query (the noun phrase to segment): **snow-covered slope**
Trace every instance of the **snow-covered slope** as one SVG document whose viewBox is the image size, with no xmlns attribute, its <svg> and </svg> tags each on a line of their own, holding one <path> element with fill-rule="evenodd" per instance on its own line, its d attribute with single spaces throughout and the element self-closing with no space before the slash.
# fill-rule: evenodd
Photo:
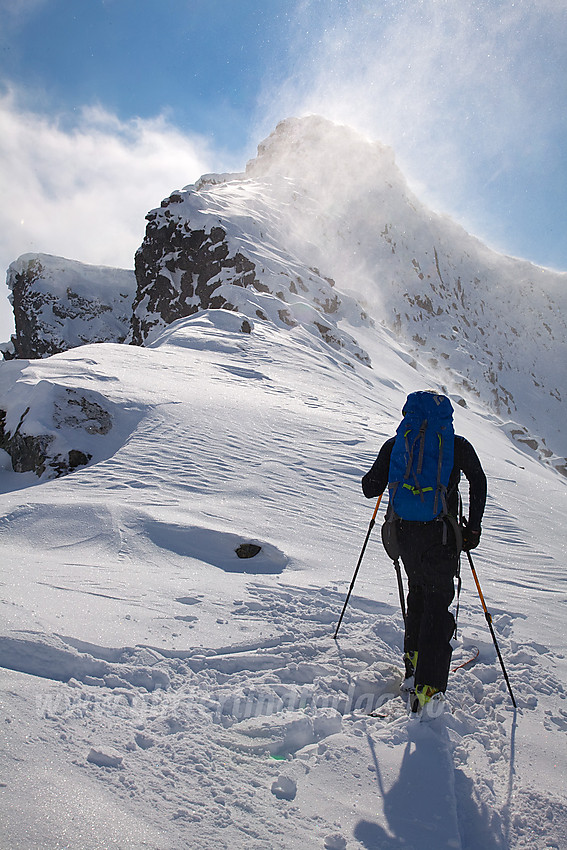
<svg viewBox="0 0 567 850">
<path fill-rule="evenodd" d="M 398 696 L 403 631 L 394 574 L 374 532 L 337 643 L 331 639 L 374 506 L 363 499 L 359 483 L 385 437 L 393 433 L 406 392 L 436 384 L 428 363 L 411 365 L 406 352 L 387 328 L 353 327 L 374 368 L 344 357 L 301 325 L 283 328 L 258 320 L 243 334 L 244 314 L 211 309 L 173 323 L 147 346 L 90 345 L 30 363 L 13 361 L 0 366 L 1 400 L 42 388 L 46 398 L 90 394 L 114 414 L 109 432 L 86 434 L 94 461 L 66 477 L 40 483 L 33 474 L 3 470 L 0 529 L 4 559 L 0 638 L 3 679 L 2 819 L 5 843 L 12 848 L 46 847 L 221 848 L 403 848 L 470 850 L 563 847 L 567 837 L 565 657 L 564 479 L 513 444 L 498 419 L 477 401 L 454 396 L 457 429 L 475 443 L 490 480 L 482 546 L 473 555 L 520 709 L 514 715 L 466 562 L 455 666 L 478 645 L 478 661 L 451 674 L 448 696 L 453 712 L 430 724 L 409 725 Z M 236 552 L 245 544 L 262 548 L 253 558 L 240 558 Z M 62 436 L 84 429 L 80 423 L 64 421 Z M 364 711 L 382 703 L 384 717 L 368 718 Z"/>
<path fill-rule="evenodd" d="M 167 200 L 152 218 L 139 256 L 134 328 L 145 345 L 89 344 L 34 361 L 18 359 L 0 364 L 1 439 L 12 457 L 0 451 L 0 535 L 3 557 L 0 627 L 2 731 L 0 790 L 2 845 L 12 848 L 204 848 L 368 850 L 540 850 L 567 846 L 565 576 L 567 492 L 557 456 L 544 457 L 543 436 L 554 450 L 564 452 L 560 400 L 564 390 L 564 277 L 493 254 L 448 221 L 425 211 L 407 189 L 389 151 L 318 118 L 281 124 L 243 175 L 211 175 Z M 374 530 L 336 643 L 332 638 L 375 505 L 364 500 L 359 484 L 385 438 L 394 433 L 407 392 L 430 386 L 453 397 L 457 430 L 475 443 L 490 484 L 482 538 L 474 559 L 518 705 L 514 713 L 466 560 L 464 564 L 458 635 L 447 697 L 450 711 L 430 724 L 409 723 L 399 693 L 403 628 L 394 573 Z M 171 243 L 188 238 L 196 254 L 170 251 Z M 196 255 L 204 277 L 193 281 L 190 265 Z"/>
<path fill-rule="evenodd" d="M 391 150 L 320 117 L 284 120 L 261 146 L 243 174 L 206 175 L 195 185 L 174 193 L 148 215 L 147 235 L 135 259 L 138 285 L 134 314 L 134 340 L 140 344 L 175 319 L 204 308 L 223 306 L 282 324 L 303 321 L 316 331 L 353 350 L 353 342 L 337 332 L 353 305 L 347 305 L 345 292 L 353 293 L 373 319 L 394 330 L 421 361 L 427 359 L 440 377 L 458 392 L 476 395 L 507 423 L 510 435 L 565 472 L 567 447 L 564 420 L 566 341 L 567 275 L 495 253 L 445 217 L 438 216 L 418 202 L 397 167 Z"/>
</svg>

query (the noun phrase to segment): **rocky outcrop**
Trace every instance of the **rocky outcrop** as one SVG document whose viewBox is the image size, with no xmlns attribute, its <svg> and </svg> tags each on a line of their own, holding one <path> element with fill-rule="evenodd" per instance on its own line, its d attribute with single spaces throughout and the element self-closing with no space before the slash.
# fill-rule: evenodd
<svg viewBox="0 0 567 850">
<path fill-rule="evenodd" d="M 175 194 L 162 203 L 163 215 L 153 212 L 147 215 L 149 221 L 145 239 L 135 258 L 135 272 L 138 283 L 132 323 L 132 342 L 141 346 L 156 328 L 160 330 L 174 321 L 204 309 L 232 308 L 218 291 L 223 282 L 242 287 L 253 286 L 259 289 L 254 263 L 237 250 L 231 253 L 224 228 L 213 225 L 208 233 L 204 229 L 192 230 L 184 221 L 180 227 L 179 221 L 171 216 L 167 207 L 178 202 L 179 195 Z"/>
<path fill-rule="evenodd" d="M 337 326 L 337 322 L 354 312 L 356 323 L 371 323 L 353 299 L 338 293 L 333 280 L 292 252 L 281 238 L 283 225 L 277 216 L 278 204 L 270 187 L 265 185 L 262 196 L 239 175 L 224 175 L 226 182 L 220 182 L 212 176 L 173 194 L 162 202 L 161 207 L 149 213 L 145 238 L 135 257 L 137 288 L 133 311 L 131 343 L 140 345 L 150 342 L 171 322 L 206 309 L 223 309 L 240 312 L 254 320 L 269 321 L 282 328 L 305 327 L 327 345 L 347 358 L 352 357 L 369 366 L 370 358 L 349 334 Z M 253 208 L 246 208 L 252 198 Z"/>
<path fill-rule="evenodd" d="M 112 430 L 114 417 L 109 408 L 109 402 L 96 393 L 63 387 L 47 381 L 42 381 L 29 387 L 28 403 L 22 411 L 10 409 L 10 415 L 0 409 L 0 447 L 10 455 L 13 470 L 17 472 L 33 472 L 39 477 L 53 478 L 66 474 L 88 463 L 93 455 L 87 450 L 92 435 L 106 436 Z"/>
<path fill-rule="evenodd" d="M 567 275 L 501 255 L 481 244 L 448 218 L 432 213 L 412 194 L 389 148 L 316 116 L 284 120 L 258 148 L 258 154 L 240 174 L 204 175 L 196 184 L 174 192 L 147 216 L 146 236 L 135 257 L 135 272 L 100 270 L 42 255 L 26 255 L 9 269 L 17 329 L 11 357 L 41 357 L 88 342 L 110 341 L 149 345 L 174 321 L 211 308 L 235 311 L 249 319 L 251 329 L 258 319 L 301 337 L 306 332 L 341 365 L 371 364 L 359 342 L 371 321 L 350 293 L 356 293 L 374 319 L 396 335 L 409 357 L 434 370 L 439 382 L 478 401 L 507 424 L 513 440 L 525 428 L 530 443 L 535 441 L 542 458 L 564 458 L 567 446 L 564 426 Z"/>
<path fill-rule="evenodd" d="M 104 342 L 123 342 L 129 332 L 135 288 L 135 278 L 132 271 L 89 265 L 45 254 L 25 254 L 9 266 L 7 278 L 14 312 L 16 333 L 3 353 L 6 359 L 34 359 L 46 357 L 84 344 Z"/>
</svg>

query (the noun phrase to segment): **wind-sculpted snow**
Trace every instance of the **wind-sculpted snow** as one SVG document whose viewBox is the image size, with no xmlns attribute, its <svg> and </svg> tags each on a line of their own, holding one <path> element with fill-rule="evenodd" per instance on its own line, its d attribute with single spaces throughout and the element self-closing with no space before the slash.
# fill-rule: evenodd
<svg viewBox="0 0 567 850">
<path fill-rule="evenodd" d="M 309 296 L 284 301 L 278 294 L 225 282 L 217 288 L 233 309 L 205 309 L 162 326 L 158 319 L 144 345 L 90 344 L 35 361 L 13 360 L 0 365 L 0 409 L 4 411 L 0 477 L 0 537 L 3 555 L 0 632 L 3 747 L 0 804 L 4 844 L 15 848 L 52 847 L 109 848 L 325 850 L 545 850 L 567 846 L 567 751 L 565 522 L 567 495 L 564 478 L 541 460 L 542 447 L 528 421 L 556 427 L 555 410 L 542 404 L 552 382 L 533 390 L 527 375 L 514 399 L 532 400 L 532 419 L 499 415 L 482 397 L 482 375 L 459 335 L 435 364 L 424 354 L 433 339 L 409 345 L 402 326 L 423 311 L 421 328 L 434 329 L 434 296 L 408 289 L 408 318 L 375 307 L 375 325 L 344 294 L 334 314 L 313 300 L 328 270 L 308 233 L 331 233 L 342 208 L 329 177 L 324 216 L 305 212 L 320 175 L 310 150 L 322 127 L 299 122 L 282 129 L 291 162 L 303 163 L 293 197 L 280 177 L 279 137 L 264 149 L 262 204 L 279 183 L 279 213 L 295 223 L 293 255 L 303 269 L 316 267 Z M 427 723 L 410 721 L 400 691 L 404 631 L 394 571 L 381 546 L 378 526 L 371 535 L 336 642 L 332 639 L 375 504 L 364 500 L 359 483 L 386 438 L 394 434 L 408 392 L 427 388 L 446 391 L 454 402 L 456 431 L 473 442 L 488 476 L 488 502 L 474 561 L 518 707 L 514 712 L 467 561 L 463 560 L 458 633 L 444 711 Z M 356 169 L 341 166 L 341 130 L 328 155 L 346 192 L 349 174 L 359 200 L 359 223 L 377 206 L 363 152 L 373 150 L 375 169 L 393 177 L 383 184 L 383 210 L 403 185 L 387 150 L 362 143 Z M 245 178 L 205 178 L 200 190 L 248 194 L 261 175 L 253 164 Z M 351 247 L 358 238 L 345 225 L 343 260 L 355 279 L 368 282 L 368 266 L 353 259 Z M 440 247 L 430 266 L 414 253 L 411 275 L 449 278 Z M 400 232 L 375 229 L 375 248 L 399 259 Z M 438 364 L 451 356 L 463 358 L 479 392 Z M 15 474 L 24 447 L 45 465 Z M 492 295 L 484 307 L 496 327 L 501 309 Z M 71 476 L 51 477 L 84 454 Z M 519 308 L 511 294 L 503 329 Z M 356 356 L 353 341 L 368 355 L 372 368 Z M 283 304 L 296 321 L 279 321 Z"/>
<path fill-rule="evenodd" d="M 154 405 L 156 396 L 162 399 L 157 376 L 155 385 L 150 376 L 165 369 L 171 355 L 151 352 L 162 348 L 173 353 L 177 348 L 243 355 L 251 344 L 254 349 L 262 335 L 245 315 L 221 310 L 203 312 L 169 326 L 143 351 L 133 347 L 110 347 L 116 356 L 111 371 L 103 376 L 98 368 L 97 350 L 87 346 L 76 349 L 68 355 L 61 354 L 40 362 L 15 361 L 5 364 L 0 374 L 0 447 L 10 455 L 12 468 L 18 472 L 32 472 L 45 479 L 68 473 L 92 461 L 99 461 L 113 454 L 126 440 L 144 414 L 146 404 Z M 350 363 L 342 354 L 335 355 L 335 346 L 297 324 L 288 329 L 291 336 L 290 347 L 305 351 L 307 360 L 319 353 L 333 352 L 327 358 L 337 366 Z M 255 376 L 256 372 L 237 366 L 230 357 L 220 368 L 239 380 Z M 138 364 L 148 362 L 148 373 L 145 378 L 147 390 L 140 395 L 137 379 Z"/>
<path fill-rule="evenodd" d="M 436 385 L 434 375 L 383 327 L 359 328 L 374 368 L 344 358 L 304 325 L 284 328 L 231 311 L 210 309 L 172 323 L 147 346 L 89 345 L 31 363 L 11 361 L 0 368 L 8 428 L 36 420 L 44 429 L 47 411 L 59 405 L 60 438 L 68 448 L 78 433 L 91 463 L 56 481 L 0 469 L 0 537 L 3 554 L 0 635 L 4 745 L 1 806 L 3 831 L 14 847 L 140 848 L 245 847 L 255 850 L 382 848 L 547 850 L 565 845 L 567 815 L 564 785 L 566 712 L 564 519 L 567 503 L 564 480 L 509 438 L 498 418 L 472 397 L 453 396 L 457 431 L 472 440 L 488 473 L 489 496 L 480 546 L 473 555 L 518 706 L 514 713 L 467 563 L 463 563 L 458 636 L 445 711 L 429 723 L 410 723 L 400 691 L 403 627 L 393 568 L 382 549 L 378 529 L 372 534 L 337 641 L 332 639 L 374 505 L 363 499 L 359 483 L 385 438 L 394 433 L 407 391 Z M 108 413 L 90 421 L 96 405 Z"/>
</svg>

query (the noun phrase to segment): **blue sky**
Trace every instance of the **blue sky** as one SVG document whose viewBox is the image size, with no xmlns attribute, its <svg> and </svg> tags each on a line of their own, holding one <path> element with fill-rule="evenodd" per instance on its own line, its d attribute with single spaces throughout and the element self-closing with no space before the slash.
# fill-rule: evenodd
<svg viewBox="0 0 567 850">
<path fill-rule="evenodd" d="M 99 104 L 125 121 L 133 117 L 150 118 L 163 113 L 180 129 L 209 136 L 216 147 L 239 148 L 245 142 L 251 117 L 254 113 L 259 85 L 285 43 L 280 30 L 287 28 L 290 3 L 273 0 L 265 5 L 251 0 L 110 0 L 49 0 L 49 2 L 22 3 L 24 13 L 19 17 L 12 15 L 14 38 L 4 36 L 2 48 L 2 76 L 21 87 L 24 98 L 34 108 L 70 115 L 81 106 Z"/>
<path fill-rule="evenodd" d="M 132 254 L 143 236 L 145 212 L 173 190 L 194 181 L 204 171 L 240 170 L 279 119 L 316 111 L 393 146 L 398 164 L 419 196 L 438 211 L 450 214 L 470 231 L 499 250 L 567 271 L 567 0 L 478 0 L 473 4 L 449 0 L 158 0 L 0 0 L 0 189 L 3 199 L 0 223 L 0 263 L 3 269 L 22 252 L 43 251 L 90 262 L 132 267 Z M 0 336 L 10 321 L 0 304 Z"/>
</svg>

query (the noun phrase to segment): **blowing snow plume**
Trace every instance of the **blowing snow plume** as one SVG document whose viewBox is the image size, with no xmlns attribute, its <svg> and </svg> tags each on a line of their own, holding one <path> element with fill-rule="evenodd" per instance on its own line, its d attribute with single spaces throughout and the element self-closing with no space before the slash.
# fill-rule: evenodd
<svg viewBox="0 0 567 850">
<path fill-rule="evenodd" d="M 478 397 L 505 421 L 508 433 L 560 469 L 567 446 L 562 431 L 562 399 L 565 395 L 560 364 L 565 361 L 565 275 L 495 253 L 448 218 L 434 214 L 413 195 L 388 148 L 319 116 L 284 120 L 258 148 L 258 155 L 240 175 L 206 175 L 196 185 L 174 193 L 149 215 L 147 234 L 136 260 L 138 291 L 134 305 L 134 342 L 149 341 L 171 321 L 210 306 L 238 310 L 253 319 L 271 320 L 281 327 L 303 324 L 318 331 L 326 343 L 367 362 L 363 346 L 366 318 L 345 292 L 360 298 L 371 318 L 395 332 L 420 361 L 457 392 Z"/>
<path fill-rule="evenodd" d="M 501 418 L 504 429 L 528 451 L 564 472 L 567 447 L 562 429 L 562 402 L 565 392 L 561 363 L 565 362 L 565 275 L 494 253 L 451 220 L 433 213 L 411 192 L 388 147 L 318 116 L 285 119 L 258 147 L 258 156 L 239 174 L 205 175 L 195 184 L 174 192 L 149 214 L 146 235 L 136 257 L 136 290 L 130 310 L 130 342 L 149 345 L 174 321 L 211 308 L 238 311 L 241 332 L 252 333 L 256 321 L 266 322 L 284 333 L 299 328 L 337 364 L 370 366 L 369 332 L 374 321 L 395 333 L 412 358 L 458 394 L 479 399 Z M 16 279 L 13 285 L 14 306 L 20 319 L 19 336 L 33 325 L 36 343 L 44 334 L 50 341 L 44 352 L 36 344 L 37 356 L 103 338 L 87 326 L 97 318 L 90 308 L 74 319 L 72 340 L 66 338 L 74 302 L 63 315 L 57 301 L 45 293 L 45 275 L 27 276 L 25 293 Z M 116 270 L 108 269 L 110 289 L 118 279 Z M 93 303 L 106 303 L 102 294 L 90 293 Z M 105 334 L 111 331 L 112 310 L 105 321 Z M 91 273 L 82 266 L 82 277 L 96 279 Z M 53 267 L 66 268 L 63 259 Z M 20 350 L 28 350 L 19 338 Z"/>
<path fill-rule="evenodd" d="M 284 79 L 267 81 L 259 109 L 261 132 L 269 130 L 283 115 L 316 113 L 351 126 L 392 146 L 405 174 L 428 204 L 451 215 L 489 244 L 523 256 L 528 246 L 540 263 L 562 267 L 565 227 L 562 173 L 563 150 L 562 135 L 566 101 L 565 5 L 554 0 L 508 4 L 486 0 L 469 7 L 455 0 L 423 0 L 411 4 L 396 2 L 331 4 L 307 0 L 295 8 L 295 37 L 288 65 L 292 70 Z"/>
</svg>

